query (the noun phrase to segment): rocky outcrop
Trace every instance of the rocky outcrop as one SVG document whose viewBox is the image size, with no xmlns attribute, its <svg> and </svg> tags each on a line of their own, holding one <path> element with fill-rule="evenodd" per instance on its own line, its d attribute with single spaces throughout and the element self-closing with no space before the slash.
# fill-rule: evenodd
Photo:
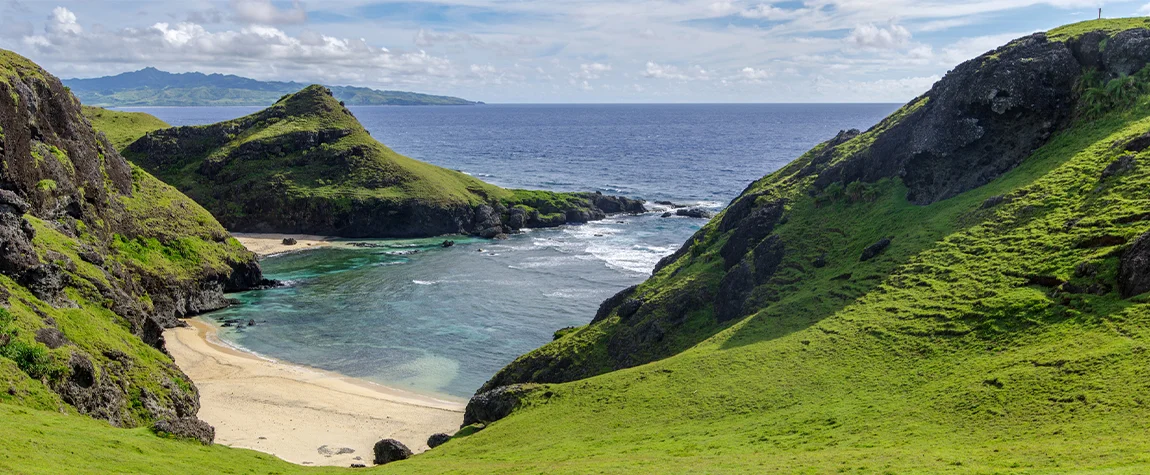
<svg viewBox="0 0 1150 475">
<path fill-rule="evenodd" d="M 452 439 L 451 435 L 444 433 L 437 433 L 430 436 L 427 442 L 429 448 L 435 448 L 446 443 Z"/>
<path fill-rule="evenodd" d="M 1150 233 L 1145 233 L 1135 240 L 1122 254 L 1120 261 L 1118 276 L 1118 285 L 1120 293 L 1123 297 L 1127 298 L 1150 291 Z"/>
<path fill-rule="evenodd" d="M 373 463 L 377 465 L 381 465 L 410 458 L 413 454 L 412 451 L 401 442 L 394 439 L 385 439 L 376 443 L 373 448 L 374 457 Z"/>
<path fill-rule="evenodd" d="M 501 419 L 507 416 L 519 406 L 521 398 L 531 390 L 528 386 L 520 384 L 502 386 L 479 393 L 470 399 L 465 409 L 463 426 L 480 423 L 487 424 Z"/>
<path fill-rule="evenodd" d="M 179 419 L 158 421 L 152 426 L 152 430 L 157 434 L 171 437 L 192 439 L 198 441 L 204 445 L 212 445 L 214 441 L 215 433 L 214 427 L 199 419 L 192 417 L 177 418 Z"/>
<path fill-rule="evenodd" d="M 873 244 L 866 247 L 863 251 L 860 257 L 860 261 L 863 262 L 870 260 L 882 253 L 891 243 L 891 239 L 887 238 L 883 238 Z"/>
<path fill-rule="evenodd" d="M 1129 75 L 1145 66 L 1150 55 L 1149 33 L 1144 29 L 1132 29 L 1107 38 L 1104 49 L 1099 46 L 1103 33 L 1088 34 L 1072 41 L 1050 41 L 1044 32 L 1025 37 L 957 66 L 920 98 L 912 102 L 913 107 L 895 123 L 880 124 L 885 130 L 875 138 L 873 144 L 829 165 L 821 165 L 814 159 L 804 172 L 809 175 L 817 173 L 816 186 L 821 189 L 833 183 L 873 182 L 886 177 L 900 177 L 909 189 L 907 198 L 917 204 L 930 204 L 985 184 L 1017 166 L 1068 124 L 1073 116 L 1077 94 L 1076 87 L 1084 69 L 1097 69 L 1105 77 Z"/>
</svg>

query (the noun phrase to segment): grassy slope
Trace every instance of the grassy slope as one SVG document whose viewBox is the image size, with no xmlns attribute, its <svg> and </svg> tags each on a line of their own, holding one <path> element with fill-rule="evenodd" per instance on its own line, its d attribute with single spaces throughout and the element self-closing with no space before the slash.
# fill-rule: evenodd
<svg viewBox="0 0 1150 475">
<path fill-rule="evenodd" d="M 171 127 L 169 124 L 149 114 L 141 112 L 131 112 L 113 111 L 97 107 L 83 106 L 83 112 L 85 117 L 91 121 L 94 129 L 105 134 L 114 147 L 119 151 L 148 132 Z"/>
<path fill-rule="evenodd" d="M 206 447 L 195 442 L 159 438 L 146 429 L 115 429 L 102 422 L 79 416 L 72 416 L 28 409 L 6 404 L 0 405 L 0 472 L 18 474 L 57 474 L 66 468 L 67 473 L 83 474 L 130 473 L 245 474 L 334 473 L 340 469 L 308 469 L 285 462 L 273 456 L 249 450 L 233 449 L 218 445 Z"/>
<path fill-rule="evenodd" d="M 454 442 L 395 468 L 400 472 L 524 470 L 530 472 L 843 472 L 933 473 L 946 471 L 1142 473 L 1150 467 L 1146 396 L 1150 391 L 1146 355 L 1150 325 L 1150 307 L 1145 296 L 1123 301 L 1114 291 L 1105 295 L 1061 294 L 1027 282 L 1026 275 L 1050 275 L 1077 283 L 1113 282 L 1119 246 L 1079 247 L 1090 238 L 1105 235 L 1132 238 L 1150 229 L 1146 221 L 1122 224 L 1120 218 L 1149 211 L 1150 154 L 1140 154 L 1138 167 L 1121 178 L 1099 183 L 1100 170 L 1123 153 L 1110 145 L 1150 130 L 1150 109 L 1144 96 L 1136 107 L 1067 130 L 1020 167 L 988 185 L 927 207 L 906 203 L 904 186 L 893 180 L 874 185 L 874 203 L 794 194 L 800 185 L 788 181 L 805 159 L 757 183 L 751 190 L 771 190 L 796 200 L 778 234 L 795 244 L 771 286 L 789 291 L 784 298 L 686 351 L 661 361 L 576 382 L 548 386 L 524 409 L 460 443 Z M 643 285 L 659 290 L 718 279 L 717 251 L 724 242 L 712 223 L 694 258 L 683 258 Z M 610 330 L 611 320 L 568 335 L 542 351 L 574 352 L 591 359 L 601 350 L 593 334 Z M 859 264 L 861 250 L 885 235 L 895 242 L 881 257 Z M 1075 270 L 1082 262 L 1098 266 L 1098 277 L 1076 277 Z M 984 210 L 980 204 L 997 194 L 1013 197 L 1008 203 Z M 830 266 L 815 270 L 806 264 L 825 251 Z M 848 146 L 866 146 L 865 134 Z M 672 278 L 677 266 L 691 266 Z"/>
</svg>

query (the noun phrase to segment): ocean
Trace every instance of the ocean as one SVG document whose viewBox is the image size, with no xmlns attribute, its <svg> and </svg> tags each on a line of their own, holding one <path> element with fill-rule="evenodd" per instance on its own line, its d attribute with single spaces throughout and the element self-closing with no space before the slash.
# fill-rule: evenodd
<svg viewBox="0 0 1150 475">
<path fill-rule="evenodd" d="M 657 261 L 683 243 L 705 221 L 691 218 L 664 218 L 656 211 L 640 216 L 621 216 L 598 222 L 525 232 L 503 242 L 458 237 L 456 247 L 439 248 L 440 239 L 372 241 L 385 247 L 320 249 L 265 258 L 261 263 L 267 277 L 287 281 L 286 287 L 234 294 L 240 304 L 204 316 L 215 321 L 255 320 L 257 325 L 223 329 L 221 336 L 231 344 L 259 354 L 427 394 L 466 398 L 507 362 L 551 340 L 555 329 L 588 323 L 604 298 L 645 279 Z M 895 104 L 763 104 L 759 105 L 510 105 L 349 108 L 374 137 L 403 155 L 464 172 L 499 186 L 562 191 L 591 191 L 702 206 L 717 212 L 753 181 L 777 169 L 844 128 L 868 128 L 899 107 Z M 148 112 L 175 126 L 206 124 L 238 117 L 259 109 L 244 107 L 152 107 L 123 109 Z"/>
</svg>

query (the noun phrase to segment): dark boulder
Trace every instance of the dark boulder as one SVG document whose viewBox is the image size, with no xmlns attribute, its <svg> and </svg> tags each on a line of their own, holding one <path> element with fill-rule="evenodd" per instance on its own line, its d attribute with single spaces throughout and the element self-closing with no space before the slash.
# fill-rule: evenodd
<svg viewBox="0 0 1150 475">
<path fill-rule="evenodd" d="M 753 251 L 754 259 L 754 279 L 756 283 L 761 284 L 767 282 L 774 274 L 781 263 L 785 253 L 785 249 L 781 239 L 776 235 L 771 235 L 756 246 Z"/>
<path fill-rule="evenodd" d="M 1150 147 L 1150 132 L 1147 132 L 1131 140 L 1125 144 L 1123 148 L 1127 151 L 1132 152 L 1140 152 Z"/>
<path fill-rule="evenodd" d="M 494 226 L 481 230 L 478 234 L 479 236 L 486 239 L 492 239 L 501 234 L 504 234 L 502 227 L 498 226 Z"/>
<path fill-rule="evenodd" d="M 522 229 L 527 226 L 528 216 L 526 211 L 521 208 L 512 208 L 508 215 L 507 226 L 514 230 Z"/>
<path fill-rule="evenodd" d="M 1101 174 L 1101 179 L 1105 180 L 1105 179 L 1122 174 L 1134 168 L 1137 162 L 1135 158 L 1130 155 L 1124 155 L 1107 165 Z"/>
<path fill-rule="evenodd" d="M 455 245 L 455 241 L 451 240 L 446 240 L 441 243 L 441 247 L 446 248 L 447 248 L 451 247 Z"/>
<path fill-rule="evenodd" d="M 729 270 L 720 282 L 718 292 L 715 298 L 714 307 L 717 322 L 725 322 L 742 316 L 744 305 L 754 287 L 754 280 L 752 268 L 747 262 L 743 262 Z"/>
<path fill-rule="evenodd" d="M 374 464 L 381 465 L 410 458 L 413 454 L 404 444 L 394 439 L 383 439 L 375 444 L 373 449 L 374 455 Z"/>
<path fill-rule="evenodd" d="M 668 211 L 661 214 L 662 219 L 663 218 L 669 218 L 675 216 L 675 213 L 670 211 Z"/>
<path fill-rule="evenodd" d="M 1123 253 L 1120 260 L 1118 276 L 1118 286 L 1122 297 L 1126 298 L 1141 294 L 1150 290 L 1150 231 L 1138 237 Z"/>
<path fill-rule="evenodd" d="M 65 335 L 59 330 L 53 327 L 45 327 L 37 330 L 35 334 L 35 341 L 36 341 L 45 345 L 51 349 L 56 349 L 62 347 L 71 343 Z"/>
<path fill-rule="evenodd" d="M 879 255 L 891 244 L 891 240 L 888 238 L 883 238 L 864 249 L 860 257 L 860 261 L 867 261 Z"/>
<path fill-rule="evenodd" d="M 296 239 L 291 237 L 287 237 L 282 240 L 282 244 L 285 245 L 292 246 L 290 245 L 294 245 L 298 244 Z"/>
<path fill-rule="evenodd" d="M 631 298 L 633 299 L 628 299 L 621 305 L 619 307 L 618 313 L 621 318 L 626 319 L 636 314 L 643 305 L 645 303 L 641 300 Z"/>
<path fill-rule="evenodd" d="M 694 207 L 696 208 L 681 208 L 676 210 L 675 215 L 685 217 L 703 219 L 710 219 L 713 215 L 711 212 L 702 208 Z"/>
<path fill-rule="evenodd" d="M 444 433 L 437 433 L 430 436 L 427 442 L 428 448 L 435 448 L 451 440 L 451 435 Z"/>
<path fill-rule="evenodd" d="M 1133 75 L 1143 68 L 1150 59 L 1150 30 L 1143 28 L 1134 28 L 1117 33 L 1106 41 L 1105 46 L 1101 51 L 1102 69 L 1112 77 Z"/>
<path fill-rule="evenodd" d="M 606 319 L 614 309 L 624 303 L 637 288 L 637 285 L 626 288 L 602 302 L 596 314 L 591 323 L 595 323 Z"/>
<path fill-rule="evenodd" d="M 756 209 L 740 222 L 726 243 L 720 250 L 720 255 L 724 258 L 725 266 L 728 270 L 741 260 L 748 250 L 759 243 L 763 239 L 770 234 L 783 215 L 784 203 L 778 200 Z"/>
<path fill-rule="evenodd" d="M 183 417 L 174 419 L 158 421 L 152 427 L 153 432 L 158 434 L 180 438 L 194 439 L 205 445 L 212 445 L 215 434 L 215 430 L 213 426 L 195 417 Z"/>
<path fill-rule="evenodd" d="M 509 415 L 519 404 L 521 399 L 530 389 L 518 383 L 513 385 L 501 386 L 476 395 L 471 398 L 466 406 L 464 415 L 463 426 L 479 423 L 487 424 L 501 419 Z"/>
</svg>

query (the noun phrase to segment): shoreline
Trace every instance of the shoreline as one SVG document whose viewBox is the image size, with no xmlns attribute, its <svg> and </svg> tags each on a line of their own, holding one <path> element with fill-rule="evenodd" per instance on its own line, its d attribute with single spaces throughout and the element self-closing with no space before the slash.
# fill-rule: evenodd
<svg viewBox="0 0 1150 475">
<path fill-rule="evenodd" d="M 237 349 L 221 341 L 214 326 L 198 318 L 186 320 L 189 326 L 165 331 L 166 346 L 180 369 L 189 376 L 200 391 L 199 417 L 216 428 L 216 443 L 268 453 L 293 463 L 311 466 L 349 466 L 356 463 L 371 465 L 373 444 L 384 438 L 396 438 L 416 453 L 427 450 L 426 439 L 437 432 L 454 433 L 462 422 L 465 401 L 453 401 L 405 391 L 319 369 L 289 364 Z"/>
<path fill-rule="evenodd" d="M 256 233 L 240 233 L 230 232 L 244 247 L 253 252 L 261 259 L 270 256 L 284 253 L 301 251 L 331 246 L 335 244 L 336 237 L 300 234 Z M 284 245 L 283 240 L 287 238 L 294 238 L 297 242 L 293 245 Z"/>
</svg>

